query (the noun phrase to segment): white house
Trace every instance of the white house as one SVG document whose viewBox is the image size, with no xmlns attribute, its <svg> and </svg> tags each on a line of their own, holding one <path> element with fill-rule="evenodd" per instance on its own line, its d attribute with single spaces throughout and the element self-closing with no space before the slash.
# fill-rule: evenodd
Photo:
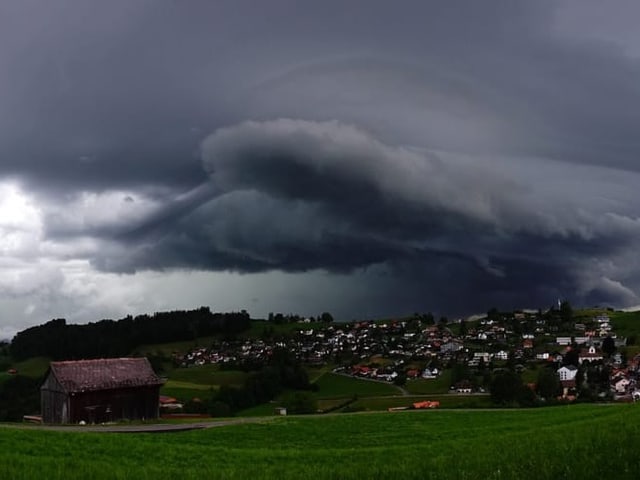
<svg viewBox="0 0 640 480">
<path fill-rule="evenodd" d="M 631 382 L 628 378 L 622 378 L 617 381 L 616 381 L 614 385 L 614 389 L 616 393 L 622 394 L 626 393 L 627 389 Z"/>
<path fill-rule="evenodd" d="M 494 357 L 499 360 L 508 360 L 508 352 L 502 350 L 494 354 Z"/>
<path fill-rule="evenodd" d="M 423 379 L 433 379 L 437 378 L 438 374 L 438 370 L 439 369 L 435 368 L 432 370 L 428 369 L 430 368 L 425 368 L 421 375 Z"/>
<path fill-rule="evenodd" d="M 473 356 L 474 360 L 480 361 L 481 360 L 486 363 L 489 363 L 491 359 L 491 355 L 487 352 L 474 352 Z"/>
<path fill-rule="evenodd" d="M 571 365 L 567 366 L 564 366 L 558 369 L 557 372 L 561 381 L 575 380 L 578 370 L 576 366 Z"/>
</svg>

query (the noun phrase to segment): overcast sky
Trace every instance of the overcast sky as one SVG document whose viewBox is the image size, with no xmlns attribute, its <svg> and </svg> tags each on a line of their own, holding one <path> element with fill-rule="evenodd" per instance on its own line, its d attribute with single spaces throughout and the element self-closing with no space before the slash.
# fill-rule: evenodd
<svg viewBox="0 0 640 480">
<path fill-rule="evenodd" d="M 545 308 L 563 297 L 578 305 L 640 305 L 640 135 L 640 6 L 635 0 L 437 1 L 172 1 L 0 0 L 0 338 L 59 316 L 78 323 L 160 310 L 210 306 L 217 311 L 246 309 L 257 317 L 272 311 L 317 315 L 326 309 L 342 320 L 430 311 L 452 316 L 497 308 Z"/>
</svg>

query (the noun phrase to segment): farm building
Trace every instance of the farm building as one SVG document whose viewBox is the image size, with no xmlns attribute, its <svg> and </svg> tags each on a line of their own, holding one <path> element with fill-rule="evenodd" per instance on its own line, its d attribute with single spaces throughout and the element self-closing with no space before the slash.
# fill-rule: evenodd
<svg viewBox="0 0 640 480">
<path fill-rule="evenodd" d="M 41 398 L 42 418 L 44 423 L 100 423 L 124 419 L 149 419 L 158 417 L 159 405 L 159 389 L 163 382 L 154 372 L 147 358 L 115 358 L 107 359 L 51 362 L 44 382 L 41 388 Z"/>
</svg>

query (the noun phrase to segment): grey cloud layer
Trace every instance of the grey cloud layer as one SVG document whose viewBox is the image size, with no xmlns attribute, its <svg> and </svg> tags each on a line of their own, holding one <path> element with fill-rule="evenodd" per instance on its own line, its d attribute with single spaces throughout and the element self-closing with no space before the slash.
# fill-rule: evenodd
<svg viewBox="0 0 640 480">
<path fill-rule="evenodd" d="M 16 179 L 38 204 L 42 217 L 42 247 L 32 250 L 60 260 L 85 260 L 101 271 L 129 273 L 174 269 L 251 272 L 324 270 L 352 275 L 378 292 L 381 308 L 438 308 L 462 311 L 505 303 L 516 306 L 547 303 L 562 295 L 586 302 L 639 303 L 640 266 L 632 254 L 640 234 L 640 198 L 635 191 L 639 179 L 640 62 L 625 55 L 625 48 L 589 38 L 558 28 L 557 1 L 387 1 L 267 2 L 86 2 L 67 0 L 59 2 L 3 2 L 0 10 L 0 116 L 0 179 Z"/>
</svg>

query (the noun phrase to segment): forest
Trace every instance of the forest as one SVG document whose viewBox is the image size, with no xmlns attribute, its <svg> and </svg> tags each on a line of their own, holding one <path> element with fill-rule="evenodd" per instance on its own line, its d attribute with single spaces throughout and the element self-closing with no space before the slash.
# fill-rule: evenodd
<svg viewBox="0 0 640 480">
<path fill-rule="evenodd" d="M 145 314 L 134 317 L 128 316 L 119 320 L 107 319 L 87 324 L 67 324 L 66 319 L 54 319 L 42 325 L 32 327 L 17 333 L 10 345 L 10 353 L 14 360 L 22 360 L 32 357 L 44 356 L 56 360 L 67 360 L 125 356 L 130 354 L 140 344 L 151 344 L 185 340 L 216 334 L 225 334 L 234 335 L 250 328 L 250 315 L 245 311 L 226 313 L 212 313 L 208 307 L 201 307 L 195 310 L 158 312 L 151 315 Z"/>
</svg>

